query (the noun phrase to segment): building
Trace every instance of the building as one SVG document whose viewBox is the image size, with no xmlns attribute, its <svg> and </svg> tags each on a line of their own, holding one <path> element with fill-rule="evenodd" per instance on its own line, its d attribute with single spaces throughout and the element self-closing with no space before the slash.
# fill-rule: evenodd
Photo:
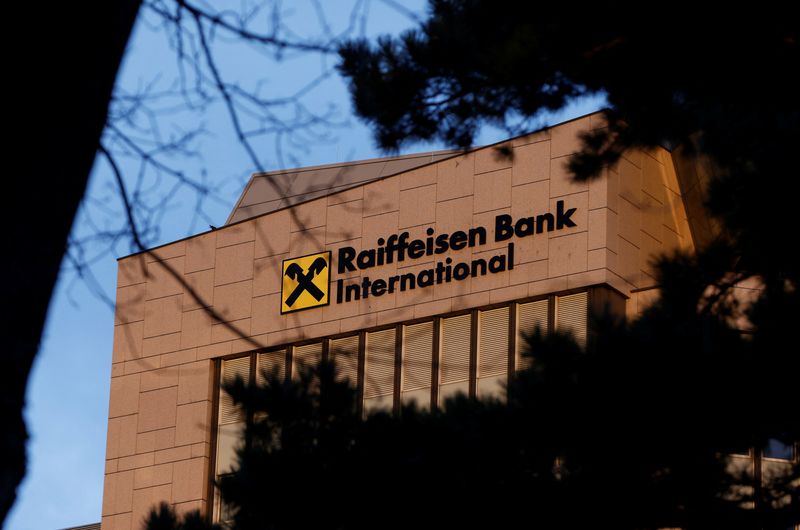
<svg viewBox="0 0 800 530">
<path fill-rule="evenodd" d="M 331 165 L 253 176 L 224 227 L 120 259 L 102 520 L 102 530 L 137 528 L 153 504 L 163 500 L 181 509 L 218 510 L 212 481 L 227 471 L 243 420 L 219 390 L 219 383 L 237 374 L 255 378 L 260 367 L 277 365 L 288 378 L 300 362 L 335 355 L 361 390 L 364 410 L 395 407 L 408 399 L 432 407 L 452 393 L 491 394 L 520 364 L 518 334 L 535 326 L 572 330 L 580 340 L 587 340 L 589 312 L 609 307 L 621 315 L 635 316 L 657 293 L 649 259 L 659 253 L 701 246 L 713 230 L 702 210 L 702 184 L 707 172 L 702 164 L 684 161 L 665 149 L 628 153 L 604 178 L 583 184 L 571 183 L 564 164 L 579 147 L 578 133 L 604 125 L 596 113 L 503 143 L 514 151 L 513 160 L 499 157 L 493 145 L 466 152 L 441 152 Z"/>
</svg>

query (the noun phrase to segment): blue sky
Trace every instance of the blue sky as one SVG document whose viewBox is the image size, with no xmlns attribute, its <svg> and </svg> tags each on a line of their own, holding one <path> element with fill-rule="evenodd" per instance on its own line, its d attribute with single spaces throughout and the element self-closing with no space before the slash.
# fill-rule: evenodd
<svg viewBox="0 0 800 530">
<path fill-rule="evenodd" d="M 29 383 L 25 415 L 31 438 L 28 444 L 28 471 L 6 525 L 8 530 L 55 529 L 100 521 L 114 317 L 112 308 L 95 293 L 97 289 L 64 268 L 51 303 L 42 343 Z M 255 144 L 267 170 L 284 166 L 311 165 L 380 156 L 365 125 L 353 119 L 344 82 L 335 75 L 304 97 L 308 107 L 320 111 L 335 107 L 341 126 L 329 131 L 329 142 L 300 145 L 280 159 L 270 138 Z M 233 135 L 226 115 L 219 106 L 212 106 L 203 119 L 208 132 L 196 146 L 203 158 L 175 162 L 188 173 L 206 171 L 209 181 L 219 186 L 219 201 L 206 203 L 205 212 L 215 225 L 223 224 L 253 167 Z M 132 90 L 156 79 L 165 84 L 175 76 L 174 56 L 161 32 L 146 18 L 137 23 L 117 84 Z M 320 57 L 299 56 L 272 63 L 267 71 L 254 73 L 253 66 L 259 59 L 252 50 L 243 52 L 232 43 L 220 47 L 219 63 L 227 75 L 247 81 L 259 77 L 268 79 L 268 89 L 283 95 L 306 83 L 320 68 Z M 89 198 L 72 231 L 77 238 L 105 226 L 116 226 L 122 218 L 107 166 L 97 162 L 90 180 Z M 179 194 L 171 201 L 166 214 L 159 219 L 158 233 L 148 234 L 148 247 L 207 230 L 207 221 L 193 219 L 193 198 Z M 391 7 L 392 3 L 372 0 L 363 20 L 366 35 L 397 33 L 413 24 L 413 20 Z M 126 243 L 103 249 L 104 242 L 95 241 L 91 251 L 100 258 L 91 266 L 99 288 L 113 299 L 116 280 L 116 259 L 134 250 Z M 318 20 L 302 7 L 284 10 L 286 19 L 299 33 L 313 34 L 320 29 Z M 547 119 L 552 124 L 598 109 L 603 102 L 598 98 L 582 101 Z M 346 26 L 348 10 L 332 9 L 325 16 L 333 28 Z M 487 129 L 478 140 L 479 145 L 503 139 L 503 132 Z M 402 6 L 422 14 L 423 0 L 404 1 Z M 412 145 L 406 152 L 440 149 L 440 145 Z M 180 120 L 196 119 L 177 114 L 171 127 L 193 126 Z"/>
</svg>

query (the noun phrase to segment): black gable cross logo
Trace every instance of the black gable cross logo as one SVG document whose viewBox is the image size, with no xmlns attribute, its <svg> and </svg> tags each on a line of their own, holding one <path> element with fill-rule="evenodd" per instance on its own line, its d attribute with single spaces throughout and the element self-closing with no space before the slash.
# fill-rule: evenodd
<svg viewBox="0 0 800 530">
<path fill-rule="evenodd" d="M 330 252 L 311 255 L 284 261 L 282 287 L 282 300 L 281 313 L 285 313 L 329 304 L 328 303 L 329 267 Z"/>
</svg>

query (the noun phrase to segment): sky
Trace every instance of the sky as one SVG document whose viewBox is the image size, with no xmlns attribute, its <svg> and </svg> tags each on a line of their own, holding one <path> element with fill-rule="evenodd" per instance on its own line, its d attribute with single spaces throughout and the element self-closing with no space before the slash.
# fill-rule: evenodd
<svg viewBox="0 0 800 530">
<path fill-rule="evenodd" d="M 93 237 L 86 246 L 92 261 L 92 278 L 80 278 L 70 266 L 63 266 L 50 307 L 41 345 L 28 385 L 25 412 L 30 438 L 27 446 L 28 470 L 5 526 L 9 530 L 57 529 L 101 521 L 101 511 L 114 318 L 112 306 L 102 297 L 114 298 L 117 259 L 135 250 L 127 240 L 112 242 Z M 181 189 L 150 222 L 158 229 L 145 234 L 148 248 L 207 230 L 208 224 L 223 225 L 254 167 L 232 133 L 229 119 L 221 105 L 212 105 L 202 114 L 204 133 L 192 147 L 201 155 L 173 161 L 186 175 L 202 177 L 216 189 L 216 198 L 203 204 L 204 218 L 195 216 L 195 196 Z M 305 105 L 313 112 L 331 112 L 338 126 L 324 132 L 325 141 L 299 136 L 294 147 L 286 141 L 278 151 L 275 138 L 267 137 L 253 142 L 265 170 L 384 156 L 375 147 L 368 127 L 353 117 L 345 84 L 335 73 L 302 97 Z M 309 53 L 266 62 L 256 51 L 219 40 L 217 60 L 223 73 L 245 85 L 266 78 L 266 90 L 277 95 L 289 94 L 305 84 L 321 70 L 335 65 L 335 58 L 322 59 Z M 144 86 L 169 86 L 176 77 L 175 53 L 154 17 L 143 14 L 135 26 L 117 82 L 118 88 L 128 94 Z M 125 221 L 108 165 L 98 160 L 93 170 L 85 202 L 72 230 L 76 240 L 119 226 Z M 322 15 L 298 1 L 282 8 L 282 18 L 297 35 L 313 35 L 323 31 L 322 18 L 336 32 L 349 24 L 349 2 L 337 2 Z M 371 39 L 380 34 L 395 34 L 414 25 L 414 19 L 392 1 L 371 0 L 362 4 L 357 30 Z M 575 103 L 557 114 L 545 116 L 541 125 L 557 123 L 599 109 L 603 103 L 602 98 L 592 98 Z M 197 115 L 178 112 L 165 117 L 164 129 L 170 134 L 196 126 Z M 504 131 L 486 129 L 477 140 L 478 146 L 505 139 Z M 424 0 L 403 1 L 402 6 L 410 12 L 424 15 Z M 410 145 L 403 153 L 442 149 L 442 144 Z M 132 185 L 137 168 L 133 162 L 124 162 L 123 170 Z M 153 193 L 163 193 L 163 183 L 154 179 Z M 268 64 L 262 72 L 253 65 Z"/>
</svg>

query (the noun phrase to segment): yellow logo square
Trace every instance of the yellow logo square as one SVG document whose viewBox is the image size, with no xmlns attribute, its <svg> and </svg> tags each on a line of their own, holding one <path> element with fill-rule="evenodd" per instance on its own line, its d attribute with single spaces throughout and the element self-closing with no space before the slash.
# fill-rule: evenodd
<svg viewBox="0 0 800 530">
<path fill-rule="evenodd" d="M 329 301 L 329 272 L 331 253 L 329 251 L 296 258 L 283 260 L 282 272 L 281 314 L 328 305 Z"/>
</svg>

